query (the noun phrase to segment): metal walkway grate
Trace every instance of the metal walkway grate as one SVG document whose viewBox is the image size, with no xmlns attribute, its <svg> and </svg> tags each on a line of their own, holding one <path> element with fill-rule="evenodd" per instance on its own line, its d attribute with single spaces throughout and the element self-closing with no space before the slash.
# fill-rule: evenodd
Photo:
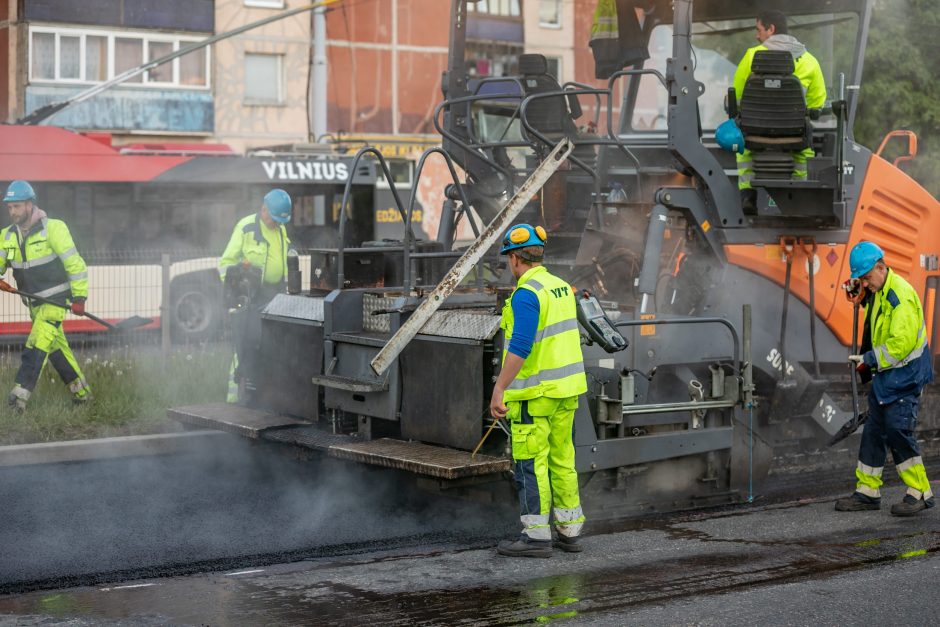
<svg viewBox="0 0 940 627">
<path fill-rule="evenodd" d="M 420 443 L 383 438 L 376 440 L 338 445 L 329 447 L 329 454 L 334 457 L 403 470 L 423 475 L 444 479 L 456 479 L 508 471 L 510 467 L 509 459 L 478 455 L 473 459 L 468 452 Z"/>
</svg>

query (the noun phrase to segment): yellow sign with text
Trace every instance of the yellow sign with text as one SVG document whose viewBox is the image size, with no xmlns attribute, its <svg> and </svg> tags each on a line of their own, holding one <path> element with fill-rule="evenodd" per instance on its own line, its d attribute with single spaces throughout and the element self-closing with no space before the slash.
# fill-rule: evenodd
<svg viewBox="0 0 940 627">
<path fill-rule="evenodd" d="M 401 214 L 396 208 L 392 207 L 393 208 L 381 209 L 376 210 L 375 219 L 376 223 L 402 223 L 403 221 Z M 412 217 L 412 223 L 421 223 L 423 219 L 423 210 L 415 208 L 413 212 Z"/>
<path fill-rule="evenodd" d="M 640 328 L 640 332 L 641 336 L 654 336 L 656 333 L 656 325 L 642 325 Z M 655 314 L 641 314 L 640 317 L 641 320 L 653 320 L 656 318 Z"/>
</svg>

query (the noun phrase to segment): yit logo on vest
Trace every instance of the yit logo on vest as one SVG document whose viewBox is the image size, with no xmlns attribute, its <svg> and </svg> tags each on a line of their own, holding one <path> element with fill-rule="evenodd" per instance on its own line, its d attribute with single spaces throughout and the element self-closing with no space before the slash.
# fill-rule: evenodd
<svg viewBox="0 0 940 627">
<path fill-rule="evenodd" d="M 349 175 L 347 163 L 328 161 L 263 161 L 262 165 L 268 178 L 272 180 L 299 180 L 328 181 L 345 181 Z"/>
<path fill-rule="evenodd" d="M 567 296 L 569 293 L 569 287 L 559 287 L 557 288 L 552 288 L 550 291 L 554 297 L 559 298 L 563 296 Z"/>
</svg>

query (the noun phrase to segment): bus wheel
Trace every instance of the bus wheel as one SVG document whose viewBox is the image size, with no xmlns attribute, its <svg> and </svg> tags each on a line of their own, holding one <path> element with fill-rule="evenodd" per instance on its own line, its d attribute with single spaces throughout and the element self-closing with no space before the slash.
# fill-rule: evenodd
<svg viewBox="0 0 940 627">
<path fill-rule="evenodd" d="M 173 341 L 179 343 L 201 342 L 213 339 L 219 335 L 222 329 L 222 317 L 221 300 L 218 286 L 211 286 L 201 281 L 185 281 L 171 286 L 170 328 Z"/>
</svg>

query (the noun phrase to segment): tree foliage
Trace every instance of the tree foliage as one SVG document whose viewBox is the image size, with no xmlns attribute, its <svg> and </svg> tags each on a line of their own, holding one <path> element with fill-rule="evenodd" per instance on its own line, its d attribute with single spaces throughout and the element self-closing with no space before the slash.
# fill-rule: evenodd
<svg viewBox="0 0 940 627">
<path fill-rule="evenodd" d="M 936 0 L 876 0 L 873 11 L 855 129 L 856 140 L 876 150 L 885 134 L 894 129 L 913 130 L 918 136 L 918 154 L 915 160 L 901 166 L 935 196 L 940 196 L 940 83 L 937 79 L 940 62 L 940 8 Z M 890 159 L 906 150 L 906 143 L 896 140 L 883 155 Z"/>
</svg>

